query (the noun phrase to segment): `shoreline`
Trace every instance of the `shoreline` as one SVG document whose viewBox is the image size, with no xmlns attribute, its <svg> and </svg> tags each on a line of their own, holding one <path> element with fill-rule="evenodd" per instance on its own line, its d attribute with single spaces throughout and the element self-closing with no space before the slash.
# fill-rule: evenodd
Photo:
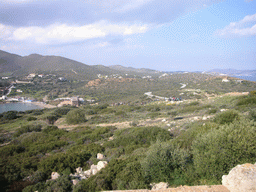
<svg viewBox="0 0 256 192">
<path fill-rule="evenodd" d="M 55 108 L 58 107 L 53 105 L 42 103 L 44 102 L 31 102 L 31 104 L 33 104 L 43 108 Z"/>
<path fill-rule="evenodd" d="M 46 104 L 43 102 L 37 102 L 39 101 L 35 102 L 22 102 L 20 101 L 16 102 L 12 102 L 9 101 L 5 102 L 0 102 L 0 104 L 16 103 L 17 103 L 32 104 L 38 106 L 42 108 L 55 108 L 58 107 L 53 105 L 47 104 Z"/>
</svg>

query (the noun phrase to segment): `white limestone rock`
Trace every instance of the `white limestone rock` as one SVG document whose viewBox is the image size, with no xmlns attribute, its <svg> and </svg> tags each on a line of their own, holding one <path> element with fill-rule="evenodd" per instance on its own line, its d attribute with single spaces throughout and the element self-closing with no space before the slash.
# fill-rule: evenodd
<svg viewBox="0 0 256 192">
<path fill-rule="evenodd" d="M 97 165 L 97 169 L 100 170 L 103 168 L 105 168 L 108 163 L 106 162 L 108 161 L 99 161 Z"/>
<path fill-rule="evenodd" d="M 79 167 L 77 168 L 76 169 L 77 174 L 78 173 L 82 173 L 82 169 L 83 168 Z"/>
<path fill-rule="evenodd" d="M 97 155 L 97 159 L 101 160 L 105 158 L 105 156 L 103 154 L 99 153 Z"/>
<path fill-rule="evenodd" d="M 231 170 L 228 175 L 224 175 L 222 178 L 222 184 L 230 190 L 230 192 L 255 192 L 256 190 L 256 164 L 252 165 L 254 164 L 245 163 L 247 164 L 239 165 L 238 165 Z"/>
<path fill-rule="evenodd" d="M 161 190 L 169 188 L 168 187 L 168 183 L 162 182 L 158 183 L 154 183 L 150 185 L 152 186 L 151 190 Z"/>
<path fill-rule="evenodd" d="M 92 174 L 92 172 L 90 168 L 89 170 L 85 171 L 84 170 L 84 175 L 88 177 Z"/>
<path fill-rule="evenodd" d="M 51 177 L 52 180 L 58 179 L 57 178 L 61 175 L 56 172 L 52 172 Z"/>
<path fill-rule="evenodd" d="M 72 181 L 73 185 L 75 185 L 80 181 L 77 179 L 73 179 Z"/>
</svg>

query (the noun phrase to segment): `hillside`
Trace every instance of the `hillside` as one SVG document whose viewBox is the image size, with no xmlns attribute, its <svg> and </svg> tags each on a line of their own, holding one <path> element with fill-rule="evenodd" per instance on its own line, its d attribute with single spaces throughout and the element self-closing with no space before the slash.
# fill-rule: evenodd
<svg viewBox="0 0 256 192">
<path fill-rule="evenodd" d="M 26 192 L 39 191 L 64 191 L 83 192 L 115 190 L 151 189 L 150 183 L 168 182 L 170 187 L 189 185 L 193 186 L 206 185 L 199 187 L 181 187 L 176 190 L 217 191 L 224 187 L 218 186 L 208 187 L 208 185 L 220 185 L 222 176 L 226 174 L 237 164 L 250 163 L 255 163 L 256 152 L 255 148 L 256 110 L 255 112 L 256 100 L 255 90 L 249 93 L 236 93 L 219 96 L 212 95 L 207 98 L 178 101 L 153 101 L 149 99 L 145 102 L 115 105 L 100 104 L 96 105 L 86 104 L 78 108 L 69 106 L 65 107 L 21 112 L 5 112 L 0 115 L 0 156 L 0 187 L 1 191 L 22 191 Z M 91 169 L 101 161 L 107 162 L 107 166 L 94 175 L 80 176 L 80 172 Z M 56 172 L 60 175 L 58 179 L 50 179 Z M 102 154 L 101 159 L 98 158 L 98 153 Z M 176 189 L 167 189 L 171 191 Z"/>
<path fill-rule="evenodd" d="M 20 69 L 21 68 L 18 64 L 19 60 L 23 59 L 22 58 L 21 56 L 15 54 L 11 54 L 7 52 L 3 51 L 0 50 L 0 74 L 2 74 L 15 71 Z"/>
<path fill-rule="evenodd" d="M 98 74 L 100 74 L 103 76 L 114 74 L 124 75 L 129 76 L 139 75 L 140 76 L 144 75 L 148 73 L 155 73 L 155 70 L 138 69 L 128 68 L 108 67 L 101 65 L 87 65 L 64 57 L 56 56 L 44 56 L 37 54 L 32 54 L 28 56 L 24 56 L 24 57 L 13 54 L 8 53 L 0 50 L 0 76 L 2 73 L 2 77 L 6 72 L 12 73 L 12 76 L 21 77 L 25 76 L 31 73 L 35 73 L 39 74 L 44 73 L 56 73 L 60 76 L 62 76 L 68 79 L 83 80 L 91 80 L 97 78 Z"/>
</svg>

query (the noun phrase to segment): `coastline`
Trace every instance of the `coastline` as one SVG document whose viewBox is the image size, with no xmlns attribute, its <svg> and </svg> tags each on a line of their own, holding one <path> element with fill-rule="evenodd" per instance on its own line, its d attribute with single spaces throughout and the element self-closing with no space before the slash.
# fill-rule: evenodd
<svg viewBox="0 0 256 192">
<path fill-rule="evenodd" d="M 43 108 L 55 108 L 58 107 L 53 105 L 47 104 L 46 104 L 43 102 L 31 102 L 31 104 L 33 104 Z"/>
</svg>

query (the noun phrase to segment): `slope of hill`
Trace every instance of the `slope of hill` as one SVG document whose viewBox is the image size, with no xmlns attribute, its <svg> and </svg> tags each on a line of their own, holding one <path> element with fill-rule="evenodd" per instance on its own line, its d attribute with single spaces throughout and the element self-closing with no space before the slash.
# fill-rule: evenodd
<svg viewBox="0 0 256 192">
<path fill-rule="evenodd" d="M 18 77 L 21 76 L 25 76 L 31 73 L 59 73 L 57 74 L 70 79 L 83 80 L 89 80 L 94 79 L 100 74 L 104 76 L 114 74 L 118 74 L 123 75 L 129 72 L 129 75 L 144 75 L 148 73 L 154 74 L 157 71 L 146 69 L 138 69 L 121 67 L 108 67 L 101 65 L 87 65 L 64 57 L 56 56 L 44 56 L 37 54 L 32 54 L 28 56 L 24 56 L 24 57 L 2 51 L 0 51 L 0 74 L 7 72 L 12 72 L 14 76 Z"/>
<path fill-rule="evenodd" d="M 22 57 L 18 55 L 14 54 L 6 53 L 8 52 L 2 51 L 0 49 L 0 73 L 9 72 L 16 71 L 14 70 L 19 70 L 20 68 L 20 67 L 17 63 Z"/>
<path fill-rule="evenodd" d="M 109 66 L 109 68 L 114 69 L 119 71 L 128 72 L 133 72 L 145 74 L 150 74 L 154 75 L 155 74 L 159 74 L 160 72 L 155 70 L 143 68 L 136 68 L 130 67 L 126 67 L 119 65 L 111 65 L 113 66 Z"/>
</svg>

